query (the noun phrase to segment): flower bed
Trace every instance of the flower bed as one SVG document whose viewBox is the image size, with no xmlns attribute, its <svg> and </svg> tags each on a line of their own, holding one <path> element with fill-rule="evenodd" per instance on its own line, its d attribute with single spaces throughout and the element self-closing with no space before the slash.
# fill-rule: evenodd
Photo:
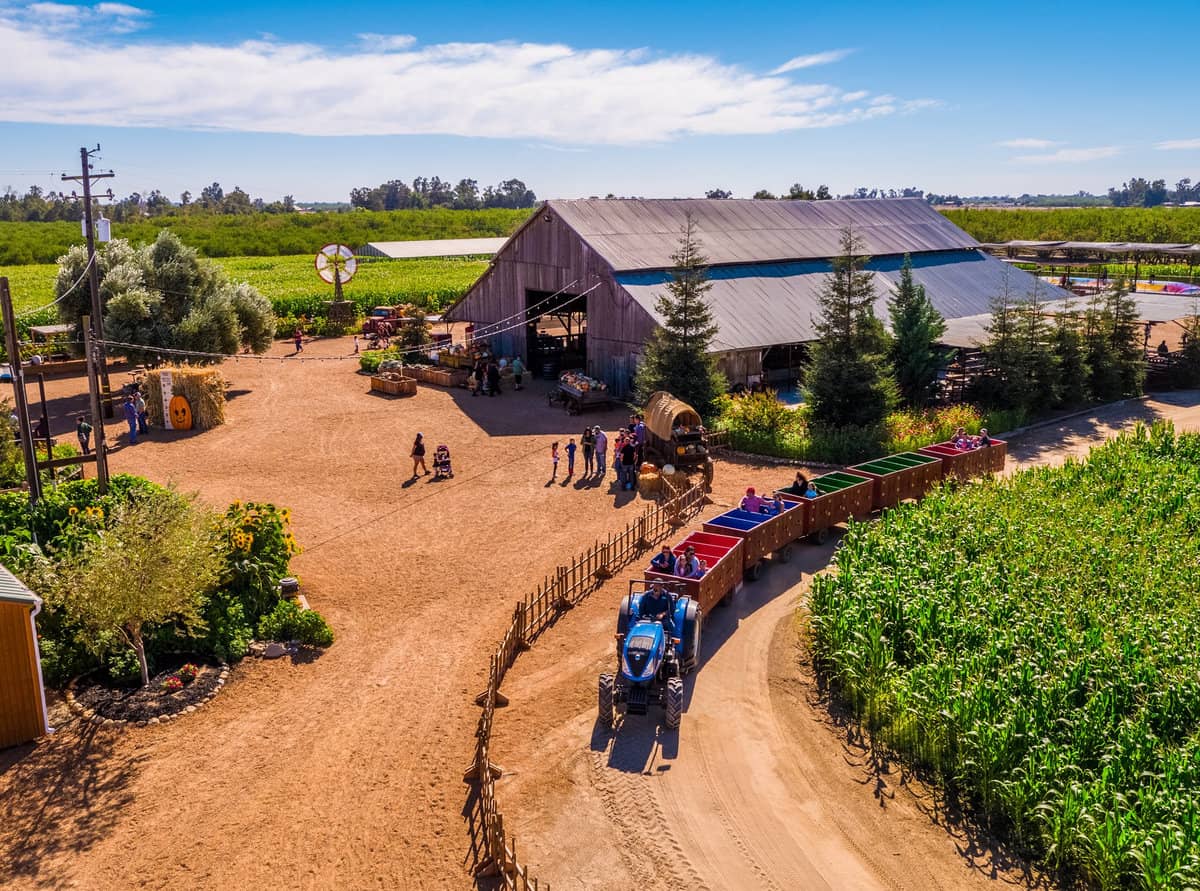
<svg viewBox="0 0 1200 891">
<path fill-rule="evenodd" d="M 163 658 L 164 669 L 154 676 L 148 686 L 120 686 L 104 681 L 95 671 L 70 682 L 66 692 L 66 700 L 72 710 L 94 723 L 133 724 L 141 726 L 166 722 L 182 714 L 190 713 L 213 698 L 224 685 L 228 676 L 228 667 L 223 664 L 207 662 L 190 655 Z"/>
</svg>

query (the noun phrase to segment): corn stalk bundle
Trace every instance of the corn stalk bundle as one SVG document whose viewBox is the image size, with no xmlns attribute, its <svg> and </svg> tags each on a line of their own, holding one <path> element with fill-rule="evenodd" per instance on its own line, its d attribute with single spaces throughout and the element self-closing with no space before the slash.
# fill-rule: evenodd
<svg viewBox="0 0 1200 891">
<path fill-rule="evenodd" d="M 226 383 L 218 370 L 209 366 L 196 367 L 184 365 L 170 367 L 172 378 L 172 396 L 181 395 L 187 399 L 193 415 L 193 425 L 195 429 L 210 429 L 225 423 Z M 145 378 L 145 395 L 149 417 L 153 424 L 162 426 L 164 422 L 161 378 L 157 371 L 150 371 Z"/>
</svg>

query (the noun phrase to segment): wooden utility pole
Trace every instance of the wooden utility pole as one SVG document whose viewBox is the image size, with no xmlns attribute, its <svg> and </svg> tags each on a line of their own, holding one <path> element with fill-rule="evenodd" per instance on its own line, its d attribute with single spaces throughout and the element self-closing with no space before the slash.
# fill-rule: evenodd
<svg viewBox="0 0 1200 891">
<path fill-rule="evenodd" d="M 0 277 L 0 304 L 5 332 L 6 349 L 14 388 L 14 399 L 17 418 L 17 431 L 24 457 L 30 500 L 35 505 L 41 496 L 40 480 L 36 458 L 36 445 L 33 438 L 26 398 L 25 383 L 15 317 L 7 277 Z"/>
<path fill-rule="evenodd" d="M 109 476 L 107 462 L 106 440 L 103 419 L 101 415 L 99 385 L 97 370 L 97 357 L 101 356 L 92 340 L 92 330 L 89 317 L 84 315 L 82 322 L 89 389 L 94 440 L 98 489 L 101 494 L 107 493 Z"/>
<path fill-rule="evenodd" d="M 104 348 L 103 309 L 101 305 L 98 269 L 95 257 L 95 239 L 91 187 L 92 181 L 115 177 L 114 172 L 91 173 L 90 155 L 100 152 L 99 144 L 95 149 L 90 151 L 85 147 L 80 147 L 81 175 L 77 177 L 64 174 L 60 177 L 64 181 L 78 181 L 83 185 L 84 219 L 89 268 L 89 283 L 91 303 L 91 316 L 95 323 L 95 336 L 99 339 L 100 375 L 105 407 L 105 416 L 110 418 L 114 416 L 108 372 L 106 353 Z M 107 197 L 111 198 L 113 193 L 109 190 Z"/>
</svg>

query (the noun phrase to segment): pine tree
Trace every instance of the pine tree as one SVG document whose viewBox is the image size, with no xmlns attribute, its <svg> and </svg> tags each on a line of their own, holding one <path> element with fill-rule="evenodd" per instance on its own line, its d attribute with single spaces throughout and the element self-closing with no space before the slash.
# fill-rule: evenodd
<svg viewBox="0 0 1200 891">
<path fill-rule="evenodd" d="M 813 424 L 834 428 L 850 426 L 874 428 L 881 424 L 896 398 L 896 388 L 887 364 L 888 338 L 874 312 L 875 293 L 872 273 L 864 270 L 869 258 L 862 255 L 862 244 L 850 229 L 845 229 L 841 241 L 841 255 L 832 260 L 833 268 L 822 287 L 820 295 L 821 315 L 814 325 L 820 341 L 811 348 L 805 379 L 805 396 Z"/>
<path fill-rule="evenodd" d="M 1012 405 L 1031 410 L 1041 409 L 1057 404 L 1060 391 L 1059 370 L 1052 342 L 1052 333 L 1040 292 L 1041 280 L 1035 280 L 1033 290 L 1015 306 L 1016 322 L 1014 326 L 1015 362 L 1012 372 Z"/>
<path fill-rule="evenodd" d="M 1173 381 L 1175 386 L 1193 388 L 1200 385 L 1200 305 L 1194 302 L 1191 314 L 1183 323 L 1184 331 L 1181 350 L 1173 370 Z"/>
<path fill-rule="evenodd" d="M 1072 407 L 1086 403 L 1090 397 L 1088 385 L 1090 374 L 1086 359 L 1083 320 L 1072 302 L 1068 302 L 1056 316 L 1052 337 L 1052 347 L 1058 366 L 1060 384 L 1058 405 Z"/>
<path fill-rule="evenodd" d="M 1084 337 L 1085 357 L 1088 370 L 1088 389 L 1090 397 L 1095 401 L 1104 402 L 1118 398 L 1120 391 L 1120 378 L 1109 332 L 1111 328 L 1111 319 L 1106 303 L 1106 295 L 1096 293 L 1089 300 L 1084 313 Z"/>
<path fill-rule="evenodd" d="M 682 230 L 678 249 L 672 256 L 675 266 L 665 293 L 659 296 L 655 308 L 662 322 L 646 343 L 634 383 L 635 398 L 643 405 L 656 390 L 665 390 L 690 405 L 705 418 L 710 416 L 717 400 L 727 390 L 727 382 L 709 351 L 711 343 L 718 330 L 705 295 L 712 288 L 694 221 L 689 215 Z"/>
<path fill-rule="evenodd" d="M 923 286 L 913 281 L 911 257 L 906 254 L 900 272 L 900 282 L 888 304 L 893 336 L 891 359 L 900 395 L 909 406 L 922 407 L 932 394 L 939 370 L 944 360 L 943 353 L 935 346 L 946 330 L 945 320 L 932 305 Z"/>
<path fill-rule="evenodd" d="M 1107 293 L 1105 301 L 1110 321 L 1109 336 L 1116 365 L 1119 382 L 1119 398 L 1136 396 L 1142 393 L 1146 372 L 1145 352 L 1142 341 L 1137 305 L 1122 279 Z"/>
</svg>

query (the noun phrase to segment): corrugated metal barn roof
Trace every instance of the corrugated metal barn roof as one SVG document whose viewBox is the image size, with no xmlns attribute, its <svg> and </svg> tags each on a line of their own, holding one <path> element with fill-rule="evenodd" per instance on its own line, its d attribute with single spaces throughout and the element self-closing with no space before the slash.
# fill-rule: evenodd
<svg viewBox="0 0 1200 891">
<path fill-rule="evenodd" d="M 0 601 L 14 602 L 34 606 L 40 606 L 41 600 L 4 566 L 0 564 Z"/>
<path fill-rule="evenodd" d="M 548 205 L 617 271 L 669 268 L 688 214 L 693 217 L 704 256 L 711 265 L 756 263 L 827 258 L 839 254 L 842 230 L 849 226 L 861 237 L 865 253 L 872 256 L 975 248 L 979 244 L 922 199 L 831 200 L 827 201 L 670 199 L 549 200 Z"/>
<path fill-rule="evenodd" d="M 780 263 L 718 267 L 710 270 L 711 289 L 707 296 L 720 330 L 712 348 L 717 351 L 749 349 L 816 339 L 813 321 L 820 311 L 819 295 L 831 267 L 827 259 Z M 1007 288 L 1015 296 L 1022 296 L 1037 287 L 1045 301 L 1064 299 L 1071 295 L 976 249 L 913 255 L 914 279 L 924 286 L 936 309 L 948 319 L 987 314 L 990 300 Z M 616 279 L 647 312 L 661 322 L 653 306 L 671 275 L 667 271 L 621 272 Z M 876 314 L 886 322 L 888 316 L 886 302 L 898 281 L 902 258 L 894 256 L 874 259 L 866 267 L 876 274 Z"/>
</svg>

